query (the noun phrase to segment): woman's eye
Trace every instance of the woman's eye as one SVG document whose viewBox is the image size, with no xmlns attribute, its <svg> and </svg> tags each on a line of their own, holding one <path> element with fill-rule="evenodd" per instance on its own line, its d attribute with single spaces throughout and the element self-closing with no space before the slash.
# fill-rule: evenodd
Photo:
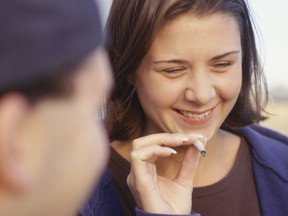
<svg viewBox="0 0 288 216">
<path fill-rule="evenodd" d="M 229 62 L 224 62 L 226 63 L 222 63 L 216 64 L 216 67 L 221 68 L 223 68 L 231 66 L 231 63 Z"/>
<path fill-rule="evenodd" d="M 164 69 L 162 72 L 165 74 L 171 74 L 171 75 L 180 73 L 180 72 L 184 71 L 184 68 L 167 68 L 169 69 Z"/>
<path fill-rule="evenodd" d="M 217 71 L 225 71 L 229 69 L 232 65 L 232 62 L 219 62 L 221 63 L 217 63 L 213 65 L 213 68 Z"/>
</svg>

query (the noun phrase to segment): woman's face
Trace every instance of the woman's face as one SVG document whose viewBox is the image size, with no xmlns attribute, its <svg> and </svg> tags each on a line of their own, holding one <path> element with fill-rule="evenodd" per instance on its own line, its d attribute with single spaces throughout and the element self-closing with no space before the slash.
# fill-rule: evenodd
<svg viewBox="0 0 288 216">
<path fill-rule="evenodd" d="M 161 132 L 178 133 L 197 133 L 202 134 L 210 138 L 215 134 L 231 110 L 235 103 L 240 92 L 242 80 L 242 55 L 240 33 L 237 21 L 231 15 L 218 13 L 202 17 L 197 17 L 190 14 L 182 15 L 171 21 L 167 22 L 165 26 L 157 32 L 156 36 L 147 54 L 143 59 L 138 69 L 131 79 L 134 84 L 141 104 L 146 116 L 145 134 Z"/>
</svg>

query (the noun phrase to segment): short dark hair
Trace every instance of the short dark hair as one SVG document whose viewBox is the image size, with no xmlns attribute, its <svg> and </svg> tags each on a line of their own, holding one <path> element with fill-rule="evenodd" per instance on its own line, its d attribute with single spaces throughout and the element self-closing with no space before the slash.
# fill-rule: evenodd
<svg viewBox="0 0 288 216">
<path fill-rule="evenodd" d="M 238 23 L 241 35 L 241 44 L 243 52 L 242 71 L 242 87 L 239 96 L 235 105 L 230 113 L 223 123 L 222 127 L 228 128 L 232 129 L 251 124 L 256 123 L 263 119 L 262 112 L 268 100 L 267 91 L 267 86 L 258 54 L 255 39 L 255 26 L 249 9 L 248 4 L 245 0 L 183 0 L 179 1 L 175 0 L 114 0 L 112 5 L 107 24 L 107 31 L 110 35 L 109 52 L 111 58 L 115 82 L 115 87 L 111 99 L 108 103 L 107 108 L 107 125 L 109 134 L 111 140 L 120 139 L 128 139 L 142 132 L 145 120 L 144 114 L 133 86 L 128 83 L 127 77 L 136 71 L 151 45 L 158 28 L 164 25 L 168 21 L 184 13 L 191 13 L 199 16 L 203 16 L 215 13 L 225 13 L 233 16 Z"/>
<path fill-rule="evenodd" d="M 103 34 L 100 15 L 95 0 L 86 0 L 82 1 L 76 0 L 28 0 L 24 1 L 20 0 L 2 0 L 0 4 L 0 27 L 1 31 L 0 38 L 0 94 L 4 94 L 10 91 L 20 91 L 33 101 L 41 97 L 50 95 L 59 96 L 68 94 L 71 90 L 71 81 L 69 85 L 68 80 L 71 80 L 69 73 L 73 73 L 87 57 L 101 45 L 103 40 Z"/>
</svg>

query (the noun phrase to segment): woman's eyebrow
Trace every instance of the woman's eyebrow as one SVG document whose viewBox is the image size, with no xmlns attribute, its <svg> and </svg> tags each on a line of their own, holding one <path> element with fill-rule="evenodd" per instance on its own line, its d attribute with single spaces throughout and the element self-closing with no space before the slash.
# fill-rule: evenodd
<svg viewBox="0 0 288 216">
<path fill-rule="evenodd" d="M 185 64 L 189 64 L 189 61 L 188 60 L 180 59 L 168 59 L 166 60 L 152 61 L 152 64 L 168 63 Z"/>
<path fill-rule="evenodd" d="M 225 57 L 229 55 L 236 54 L 240 53 L 240 51 L 236 50 L 237 51 L 232 51 L 221 54 L 216 56 L 211 59 L 212 60 L 218 60 Z"/>
<path fill-rule="evenodd" d="M 183 59 L 168 59 L 166 60 L 152 61 L 152 64 L 169 63 L 184 64 L 188 64 L 191 63 L 187 60 Z M 237 51 L 230 51 L 216 56 L 212 58 L 212 60 L 216 60 L 220 59 L 229 55 L 236 54 L 237 54 L 241 51 L 235 50 Z"/>
</svg>

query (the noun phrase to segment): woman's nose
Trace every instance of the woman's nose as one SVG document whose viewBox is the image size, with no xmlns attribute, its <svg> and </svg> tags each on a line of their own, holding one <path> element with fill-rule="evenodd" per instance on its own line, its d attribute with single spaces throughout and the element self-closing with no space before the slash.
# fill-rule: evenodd
<svg viewBox="0 0 288 216">
<path fill-rule="evenodd" d="M 185 90 L 185 99 L 189 101 L 191 101 L 200 105 L 206 104 L 210 102 L 216 95 L 216 92 L 213 83 L 213 81 L 209 74 L 199 74 L 191 76 L 191 78 L 187 79 L 187 87 Z"/>
</svg>

